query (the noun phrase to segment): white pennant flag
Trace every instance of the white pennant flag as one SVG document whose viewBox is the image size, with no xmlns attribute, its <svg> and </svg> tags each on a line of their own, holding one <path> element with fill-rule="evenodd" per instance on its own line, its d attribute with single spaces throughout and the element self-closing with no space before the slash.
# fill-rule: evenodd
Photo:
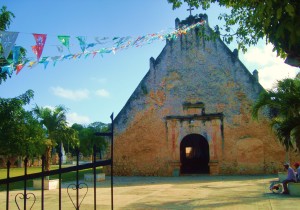
<svg viewBox="0 0 300 210">
<path fill-rule="evenodd" d="M 6 60 L 10 52 L 15 44 L 16 40 L 18 36 L 18 32 L 12 32 L 4 31 L 0 31 L 1 42 L 3 49 L 3 54 Z"/>
</svg>

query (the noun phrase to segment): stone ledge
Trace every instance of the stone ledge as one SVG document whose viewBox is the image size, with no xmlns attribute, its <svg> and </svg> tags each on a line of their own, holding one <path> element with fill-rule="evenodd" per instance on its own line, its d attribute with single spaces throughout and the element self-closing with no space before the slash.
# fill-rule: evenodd
<svg viewBox="0 0 300 210">
<path fill-rule="evenodd" d="M 289 194 L 293 196 L 300 196 L 300 183 L 288 183 L 288 186 Z"/>
<path fill-rule="evenodd" d="M 94 180 L 94 174 L 92 173 L 86 173 L 88 174 L 84 174 L 84 180 L 88 182 L 93 182 Z M 98 173 L 100 174 L 96 174 L 96 182 L 104 181 L 105 179 L 105 173 Z"/>
<path fill-rule="evenodd" d="M 59 184 L 59 179 L 47 180 L 45 178 L 44 183 L 44 189 L 46 190 L 50 190 L 57 189 L 57 188 Z M 42 187 L 41 179 L 36 179 L 34 180 L 33 181 L 33 188 L 36 189 L 41 189 Z"/>
</svg>

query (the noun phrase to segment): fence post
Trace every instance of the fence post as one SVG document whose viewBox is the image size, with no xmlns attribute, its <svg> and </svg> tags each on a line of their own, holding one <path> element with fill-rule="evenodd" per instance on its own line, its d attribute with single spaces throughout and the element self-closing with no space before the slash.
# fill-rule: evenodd
<svg viewBox="0 0 300 210">
<path fill-rule="evenodd" d="M 77 157 L 76 160 L 76 167 L 77 165 L 76 170 L 76 210 L 79 210 L 79 172 L 78 168 L 79 164 L 79 150 L 77 147 L 76 152 Z"/>
<path fill-rule="evenodd" d="M 62 151 L 61 153 L 62 148 L 62 146 L 61 148 L 62 143 L 60 143 L 59 150 L 59 210 L 61 210 L 61 195 L 62 197 L 61 190 L 61 170 L 62 166 L 61 168 L 62 164 Z"/>
<path fill-rule="evenodd" d="M 41 198 L 41 209 L 44 210 L 44 180 L 45 176 L 44 171 L 45 173 L 44 169 L 45 171 L 45 157 L 46 156 L 42 155 L 42 177 L 41 181 L 42 179 L 41 188 L 41 195 L 42 193 Z"/>
<path fill-rule="evenodd" d="M 27 198 L 27 171 L 28 157 L 26 157 L 24 161 L 25 168 L 24 169 L 24 210 L 26 210 Z"/>
<path fill-rule="evenodd" d="M 9 182 L 7 182 L 6 189 L 6 210 L 9 210 Z M 10 166 L 11 164 L 9 160 L 7 162 L 7 179 L 9 179 L 10 175 Z"/>
<path fill-rule="evenodd" d="M 96 159 L 96 145 L 94 145 L 93 148 L 93 168 L 94 184 L 94 210 L 96 210 L 96 169 L 95 165 Z"/>
<path fill-rule="evenodd" d="M 113 210 L 113 148 L 114 134 L 113 136 L 114 132 L 114 114 L 112 113 L 110 117 L 112 122 L 111 129 L 111 202 L 112 210 Z"/>
</svg>

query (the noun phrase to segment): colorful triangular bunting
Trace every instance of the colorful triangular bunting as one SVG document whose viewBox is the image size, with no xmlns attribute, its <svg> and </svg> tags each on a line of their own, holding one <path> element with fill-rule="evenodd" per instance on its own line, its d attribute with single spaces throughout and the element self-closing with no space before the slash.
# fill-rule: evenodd
<svg viewBox="0 0 300 210">
<path fill-rule="evenodd" d="M 19 33 L 17 32 L 1 31 L 0 32 L 1 42 L 3 49 L 3 56 L 4 56 L 6 60 L 15 43 Z"/>
<path fill-rule="evenodd" d="M 34 37 L 36 42 L 36 45 L 32 47 L 33 51 L 36 55 L 37 56 L 37 60 L 39 60 L 39 59 L 42 54 L 43 49 L 46 41 L 47 35 L 48 34 L 33 34 Z"/>
</svg>

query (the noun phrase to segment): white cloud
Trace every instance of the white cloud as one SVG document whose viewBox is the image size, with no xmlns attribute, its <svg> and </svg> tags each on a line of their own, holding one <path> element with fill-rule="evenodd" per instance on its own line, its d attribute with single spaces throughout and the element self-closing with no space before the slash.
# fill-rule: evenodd
<svg viewBox="0 0 300 210">
<path fill-rule="evenodd" d="M 294 78 L 299 70 L 297 68 L 293 68 L 283 63 L 281 64 L 275 64 L 267 66 L 264 67 L 259 70 L 259 81 L 264 88 L 266 89 L 270 89 L 275 85 L 278 80 L 281 80 L 287 78 Z"/>
<path fill-rule="evenodd" d="M 72 113 L 67 113 L 66 115 L 68 124 L 71 126 L 72 125 L 75 123 L 82 124 L 87 124 L 91 123 L 91 121 L 89 117 L 85 116 L 81 116 L 74 112 Z"/>
<path fill-rule="evenodd" d="M 282 62 L 282 60 L 281 59 L 277 57 L 275 52 L 272 52 L 272 48 L 273 48 L 271 44 L 267 44 L 269 45 L 265 45 L 259 48 L 260 47 L 250 47 L 247 52 L 244 56 L 245 60 L 250 63 L 255 63 L 258 65 L 263 66 L 267 65 L 271 63 L 278 62 Z"/>
<path fill-rule="evenodd" d="M 61 87 L 51 87 L 51 89 L 54 95 L 64 98 L 74 100 L 80 100 L 85 99 L 89 97 L 89 91 L 86 89 L 77 90 L 73 90 L 65 89 Z"/>
<path fill-rule="evenodd" d="M 96 91 L 96 95 L 102 97 L 109 97 L 110 95 L 110 94 L 107 90 L 103 89 L 99 89 Z"/>
<path fill-rule="evenodd" d="M 53 111 L 54 109 L 55 111 L 55 107 L 48 105 L 44 106 L 43 107 L 43 108 L 47 108 Z"/>
<path fill-rule="evenodd" d="M 277 81 L 286 78 L 292 78 L 296 76 L 297 72 L 299 72 L 299 68 L 296 68 L 289 65 L 285 64 L 283 58 L 277 57 L 276 52 L 272 52 L 273 46 L 270 44 L 259 47 L 250 47 L 247 52 L 243 57 L 246 63 L 256 66 L 259 73 L 259 81 L 264 88 L 268 89 L 272 88 Z"/>
</svg>

